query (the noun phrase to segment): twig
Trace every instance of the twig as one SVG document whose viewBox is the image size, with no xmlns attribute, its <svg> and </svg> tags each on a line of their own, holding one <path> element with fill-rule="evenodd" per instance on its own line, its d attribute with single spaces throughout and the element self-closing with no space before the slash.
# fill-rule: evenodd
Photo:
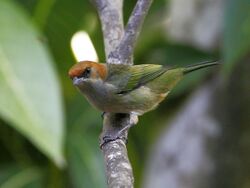
<svg viewBox="0 0 250 188">
<path fill-rule="evenodd" d="M 122 140 L 118 139 L 118 140 L 110 142 L 110 144 L 105 144 L 102 149 L 104 154 L 104 159 L 106 164 L 106 173 L 108 186 L 113 188 L 120 187 L 133 187 L 134 179 L 131 165 L 128 159 L 126 147 L 125 143 Z"/>
<path fill-rule="evenodd" d="M 99 17 L 101 21 L 102 28 L 105 47 L 105 53 L 107 58 L 109 54 L 110 54 L 110 52 L 114 50 L 118 45 L 122 37 L 124 32 L 123 15 L 122 6 L 123 8 L 123 0 L 90 0 L 94 5 L 96 8 L 98 12 Z"/>
<path fill-rule="evenodd" d="M 123 4 L 123 0 L 90 0 L 96 8 L 101 21 L 105 47 L 105 51 L 107 63 L 124 64 L 133 64 L 133 51 L 145 17 L 153 0 L 138 0 L 136 5 L 130 17 L 124 33 L 123 18 L 123 13 L 122 8 Z M 107 182 L 109 188 L 123 187 L 128 188 L 133 188 L 134 179 L 131 165 L 128 158 L 127 153 L 126 144 L 128 132 L 130 127 L 137 123 L 138 119 L 136 115 L 122 114 L 117 114 L 105 113 L 102 133 L 100 137 L 100 142 L 105 161 Z M 108 141 L 104 138 L 110 137 L 110 135 L 118 135 L 122 133 L 118 138 Z"/>
<path fill-rule="evenodd" d="M 115 50 L 110 53 L 109 58 L 109 62 L 115 63 L 132 64 L 133 64 L 133 56 L 134 48 L 141 30 L 144 20 L 153 1 L 154 0 L 138 0 L 132 13 L 127 24 L 124 35 L 119 45 Z"/>
<path fill-rule="evenodd" d="M 133 187 L 134 179 L 133 175 L 132 168 L 127 155 L 126 142 L 128 134 L 128 129 L 120 134 L 120 139 L 116 139 L 107 143 L 103 143 L 103 138 L 110 135 L 115 134 L 132 123 L 133 124 L 137 123 L 137 119 L 133 122 L 128 121 L 130 120 L 129 114 L 113 114 L 109 113 L 104 116 L 103 132 L 100 137 L 100 141 L 103 154 L 104 154 L 104 158 L 106 166 L 106 174 L 108 186 L 111 188 L 122 187 Z"/>
</svg>

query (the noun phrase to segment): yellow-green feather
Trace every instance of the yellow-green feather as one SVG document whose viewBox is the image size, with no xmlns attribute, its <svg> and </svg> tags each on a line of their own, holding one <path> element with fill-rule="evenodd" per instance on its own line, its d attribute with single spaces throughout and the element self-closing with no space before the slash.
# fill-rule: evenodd
<svg viewBox="0 0 250 188">
<path fill-rule="evenodd" d="M 169 69 L 165 66 L 154 64 L 146 64 L 130 66 L 126 65 L 115 65 L 111 64 L 107 66 L 109 71 L 108 75 L 107 82 L 114 84 L 118 89 L 117 94 L 124 94 L 136 89 L 142 86 L 146 86 L 150 89 L 159 94 L 161 93 L 165 93 L 171 90 L 178 82 L 183 76 L 183 75 L 196 70 L 210 66 L 217 65 L 219 62 L 204 62 L 202 63 L 193 65 L 182 68 L 173 68 Z"/>
</svg>

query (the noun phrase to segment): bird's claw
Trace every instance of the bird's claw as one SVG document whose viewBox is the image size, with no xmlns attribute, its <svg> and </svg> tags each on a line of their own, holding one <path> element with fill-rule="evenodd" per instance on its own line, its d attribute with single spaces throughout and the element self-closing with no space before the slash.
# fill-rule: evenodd
<svg viewBox="0 0 250 188">
<path fill-rule="evenodd" d="M 104 118 L 104 117 L 106 113 L 107 112 L 102 112 L 101 117 L 103 120 Z"/>
<path fill-rule="evenodd" d="M 101 148 L 106 144 L 110 142 L 114 141 L 118 139 L 120 139 L 124 141 L 125 141 L 126 145 L 127 143 L 127 138 L 123 135 L 121 131 L 120 131 L 116 133 L 111 134 L 113 133 L 111 133 L 109 134 L 104 136 L 101 138 L 100 147 Z"/>
<path fill-rule="evenodd" d="M 100 146 L 101 148 L 106 144 L 112 141 L 114 141 L 118 139 L 119 139 L 123 140 L 127 145 L 127 138 L 128 130 L 133 126 L 137 124 L 138 120 L 138 116 L 135 114 L 131 113 L 130 116 L 129 123 L 125 126 L 121 128 L 117 129 L 117 128 L 109 130 L 104 131 L 101 135 L 100 138 Z M 106 113 L 104 112 L 103 111 L 102 117 L 104 118 Z"/>
</svg>

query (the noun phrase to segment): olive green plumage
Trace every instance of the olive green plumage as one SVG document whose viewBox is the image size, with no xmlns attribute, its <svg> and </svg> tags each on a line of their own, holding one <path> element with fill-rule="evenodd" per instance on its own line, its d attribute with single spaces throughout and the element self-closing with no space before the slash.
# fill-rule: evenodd
<svg viewBox="0 0 250 188">
<path fill-rule="evenodd" d="M 108 73 L 108 77 L 105 81 L 115 85 L 120 89 L 117 93 L 124 94 L 136 89 L 142 86 L 147 86 L 154 90 L 158 92 L 165 92 L 172 89 L 175 85 L 184 75 L 196 70 L 211 66 L 217 65 L 219 62 L 204 62 L 197 64 L 193 65 L 189 65 L 185 67 L 177 68 L 169 68 L 165 66 L 161 65 L 153 64 L 146 64 L 129 66 L 125 65 L 119 65 L 109 64 L 108 67 L 109 72 Z"/>
<path fill-rule="evenodd" d="M 133 113 L 139 115 L 141 115 L 157 107 L 160 102 L 165 99 L 168 94 L 178 82 L 182 79 L 184 75 L 196 70 L 210 66 L 217 65 L 219 62 L 207 62 L 189 66 L 177 68 L 170 68 L 160 65 L 151 64 L 133 65 L 134 66 L 115 64 L 102 64 L 94 62 L 84 61 L 86 62 L 81 62 L 71 68 L 68 75 L 73 79 L 74 84 L 93 106 L 102 111 L 117 113 Z"/>
</svg>

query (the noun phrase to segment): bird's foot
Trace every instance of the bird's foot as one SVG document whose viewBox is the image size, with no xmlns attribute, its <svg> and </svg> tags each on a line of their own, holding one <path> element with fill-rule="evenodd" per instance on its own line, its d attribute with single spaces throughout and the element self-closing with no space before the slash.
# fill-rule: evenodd
<svg viewBox="0 0 250 188">
<path fill-rule="evenodd" d="M 129 128 L 133 126 L 134 125 L 128 125 L 119 130 L 115 129 L 113 130 L 106 131 L 104 136 L 101 137 L 100 146 L 101 148 L 106 144 L 112 141 L 114 141 L 119 139 L 123 140 L 127 145 L 128 140 L 127 142 L 127 132 L 126 132 Z"/>
<path fill-rule="evenodd" d="M 106 130 L 105 133 L 102 134 L 100 138 L 100 147 L 102 148 L 105 144 L 115 140 L 120 139 L 124 141 L 127 145 L 127 138 L 128 130 L 138 122 L 138 116 L 135 114 L 130 114 L 129 123 L 127 123 L 124 127 L 120 128 L 116 127 L 109 130 Z M 105 113 L 104 114 L 105 116 Z"/>
<path fill-rule="evenodd" d="M 126 136 L 125 136 L 119 132 L 109 132 L 111 133 L 106 133 L 104 137 L 103 135 L 100 145 L 101 148 L 106 144 L 110 142 L 115 141 L 119 139 L 123 140 L 126 144 L 127 143 L 127 139 Z"/>
<path fill-rule="evenodd" d="M 107 112 L 102 112 L 101 117 L 103 120 L 104 118 L 104 117 L 106 113 Z"/>
</svg>

